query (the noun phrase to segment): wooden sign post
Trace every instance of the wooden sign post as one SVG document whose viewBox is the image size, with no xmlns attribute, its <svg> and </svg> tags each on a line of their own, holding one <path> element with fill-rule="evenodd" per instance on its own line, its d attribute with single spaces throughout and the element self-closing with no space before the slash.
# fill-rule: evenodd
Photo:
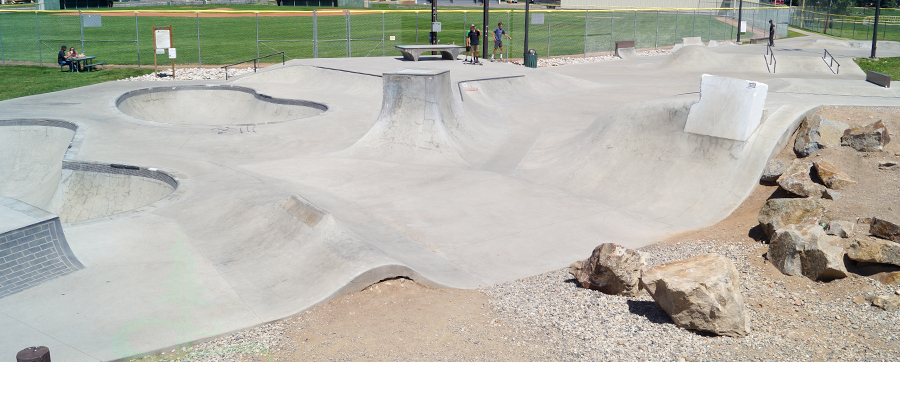
<svg viewBox="0 0 900 397">
<path fill-rule="evenodd" d="M 172 49 L 173 45 L 172 30 L 171 24 L 169 27 L 153 27 L 154 49 L 154 73 L 157 73 L 157 55 L 161 53 L 165 53 L 166 50 Z M 172 76 L 174 80 L 174 58 L 172 57 Z"/>
</svg>

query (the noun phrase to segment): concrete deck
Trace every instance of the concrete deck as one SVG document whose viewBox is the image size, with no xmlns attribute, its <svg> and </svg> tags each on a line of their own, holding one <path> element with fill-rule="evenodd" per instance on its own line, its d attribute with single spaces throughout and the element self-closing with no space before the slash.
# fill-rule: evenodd
<svg viewBox="0 0 900 397">
<path fill-rule="evenodd" d="M 55 361 L 116 360 L 215 336 L 295 314 L 344 293 L 390 277 L 405 276 L 433 285 L 467 289 L 505 282 L 568 266 L 605 241 L 638 248 L 680 231 L 704 227 L 723 219 L 750 194 L 770 156 L 782 147 L 806 113 L 822 105 L 899 106 L 898 90 L 871 85 L 850 58 L 869 55 L 867 49 L 839 46 L 829 49 L 841 62 L 841 74 L 835 75 L 822 63 L 820 37 L 778 40 L 778 72 L 768 73 L 763 59 L 765 45 L 686 47 L 673 54 L 543 69 L 489 62 L 479 67 L 448 61 L 407 62 L 397 57 L 297 60 L 226 82 L 113 82 L 0 102 L 0 119 L 52 118 L 75 123 L 83 139 L 76 160 L 153 167 L 178 176 L 179 186 L 174 196 L 154 205 L 115 216 L 63 224 L 66 238 L 84 269 L 0 299 L 0 360 L 11 361 L 24 346 L 49 346 Z M 451 111 L 472 148 L 484 149 L 460 161 L 446 161 L 357 145 L 374 127 L 382 114 L 382 74 L 410 68 L 449 70 Z M 116 107 L 118 97 L 138 89 L 205 84 L 242 86 L 268 97 L 325 104 L 325 113 L 267 123 L 186 124 L 182 121 L 218 104 L 197 101 L 194 105 L 167 109 L 172 122 L 147 121 L 126 115 Z M 689 107 L 699 99 L 700 78 L 705 73 L 763 82 L 769 86 L 762 125 L 745 142 L 683 132 Z M 900 56 L 900 49 L 878 46 L 880 56 Z"/>
</svg>

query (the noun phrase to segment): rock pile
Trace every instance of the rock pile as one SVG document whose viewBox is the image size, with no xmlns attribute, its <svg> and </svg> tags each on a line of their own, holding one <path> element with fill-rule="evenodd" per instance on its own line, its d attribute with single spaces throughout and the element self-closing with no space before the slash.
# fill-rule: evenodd
<svg viewBox="0 0 900 397">
<path fill-rule="evenodd" d="M 825 207 L 820 198 L 835 200 L 841 197 L 837 191 L 858 183 L 852 177 L 824 158 L 812 161 L 805 158 L 822 149 L 840 146 L 847 146 L 862 153 L 882 151 L 890 141 L 890 134 L 881 119 L 868 125 L 854 127 L 813 114 L 805 119 L 798 130 L 793 149 L 798 158 L 788 165 L 781 161 L 772 161 L 762 173 L 761 182 L 775 181 L 784 194 L 795 198 L 778 198 L 768 200 L 759 213 L 757 220 L 769 241 L 766 259 L 784 274 L 807 277 L 812 280 L 826 280 L 848 277 L 846 263 L 856 262 L 900 265 L 900 223 L 877 216 L 861 219 L 861 225 L 851 221 L 827 219 Z M 887 310 L 895 310 L 899 305 L 893 303 L 895 296 L 868 302 Z M 882 162 L 878 168 L 886 169 L 892 166 Z M 868 233 L 860 226 L 870 224 Z"/>
<path fill-rule="evenodd" d="M 570 265 L 570 272 L 583 287 L 600 291 L 607 294 L 634 297 L 640 296 L 643 288 L 647 290 L 654 300 L 671 318 L 675 324 L 683 328 L 721 335 L 740 337 L 749 334 L 749 321 L 739 286 L 738 273 L 734 265 L 729 259 L 717 254 L 706 254 L 685 260 L 648 267 L 648 255 L 611 243 L 605 243 L 595 248 L 590 258 Z"/>
</svg>

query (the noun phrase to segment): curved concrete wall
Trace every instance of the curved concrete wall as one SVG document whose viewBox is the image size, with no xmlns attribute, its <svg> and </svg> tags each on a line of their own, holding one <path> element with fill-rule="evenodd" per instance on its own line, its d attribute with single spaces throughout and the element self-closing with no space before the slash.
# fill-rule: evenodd
<svg viewBox="0 0 900 397">
<path fill-rule="evenodd" d="M 45 208 L 56 191 L 61 175 L 61 162 L 75 134 L 76 126 L 70 123 L 50 120 L 0 120 L 0 196 L 13 198 L 39 208 Z"/>
<path fill-rule="evenodd" d="M 144 169 L 117 168 L 103 164 L 65 162 L 57 189 L 48 206 L 49 211 L 58 215 L 63 224 L 113 215 L 146 206 L 171 194 L 177 187 L 175 180 L 165 174 Z"/>
<path fill-rule="evenodd" d="M 135 118 L 162 123 L 189 125 L 244 125 L 293 120 L 318 115 L 327 110 L 327 106 L 319 103 L 299 100 L 279 99 L 259 94 L 249 88 L 230 86 L 179 86 L 144 89 L 130 92 L 117 99 L 117 107 L 124 113 Z"/>
</svg>

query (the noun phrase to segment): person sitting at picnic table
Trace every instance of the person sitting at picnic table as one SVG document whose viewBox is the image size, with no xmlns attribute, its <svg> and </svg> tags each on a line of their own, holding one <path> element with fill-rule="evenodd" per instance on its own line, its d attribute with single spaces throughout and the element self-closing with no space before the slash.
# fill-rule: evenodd
<svg viewBox="0 0 900 397">
<path fill-rule="evenodd" d="M 69 65 L 69 72 L 73 72 L 74 68 L 73 61 L 71 60 L 66 52 L 66 47 L 62 46 L 58 54 L 58 62 L 60 66 Z M 74 46 L 73 49 L 74 51 Z"/>
<path fill-rule="evenodd" d="M 75 49 L 74 47 L 70 47 L 69 50 L 68 54 L 68 58 L 72 59 L 73 58 L 77 58 L 81 56 Z"/>
</svg>

